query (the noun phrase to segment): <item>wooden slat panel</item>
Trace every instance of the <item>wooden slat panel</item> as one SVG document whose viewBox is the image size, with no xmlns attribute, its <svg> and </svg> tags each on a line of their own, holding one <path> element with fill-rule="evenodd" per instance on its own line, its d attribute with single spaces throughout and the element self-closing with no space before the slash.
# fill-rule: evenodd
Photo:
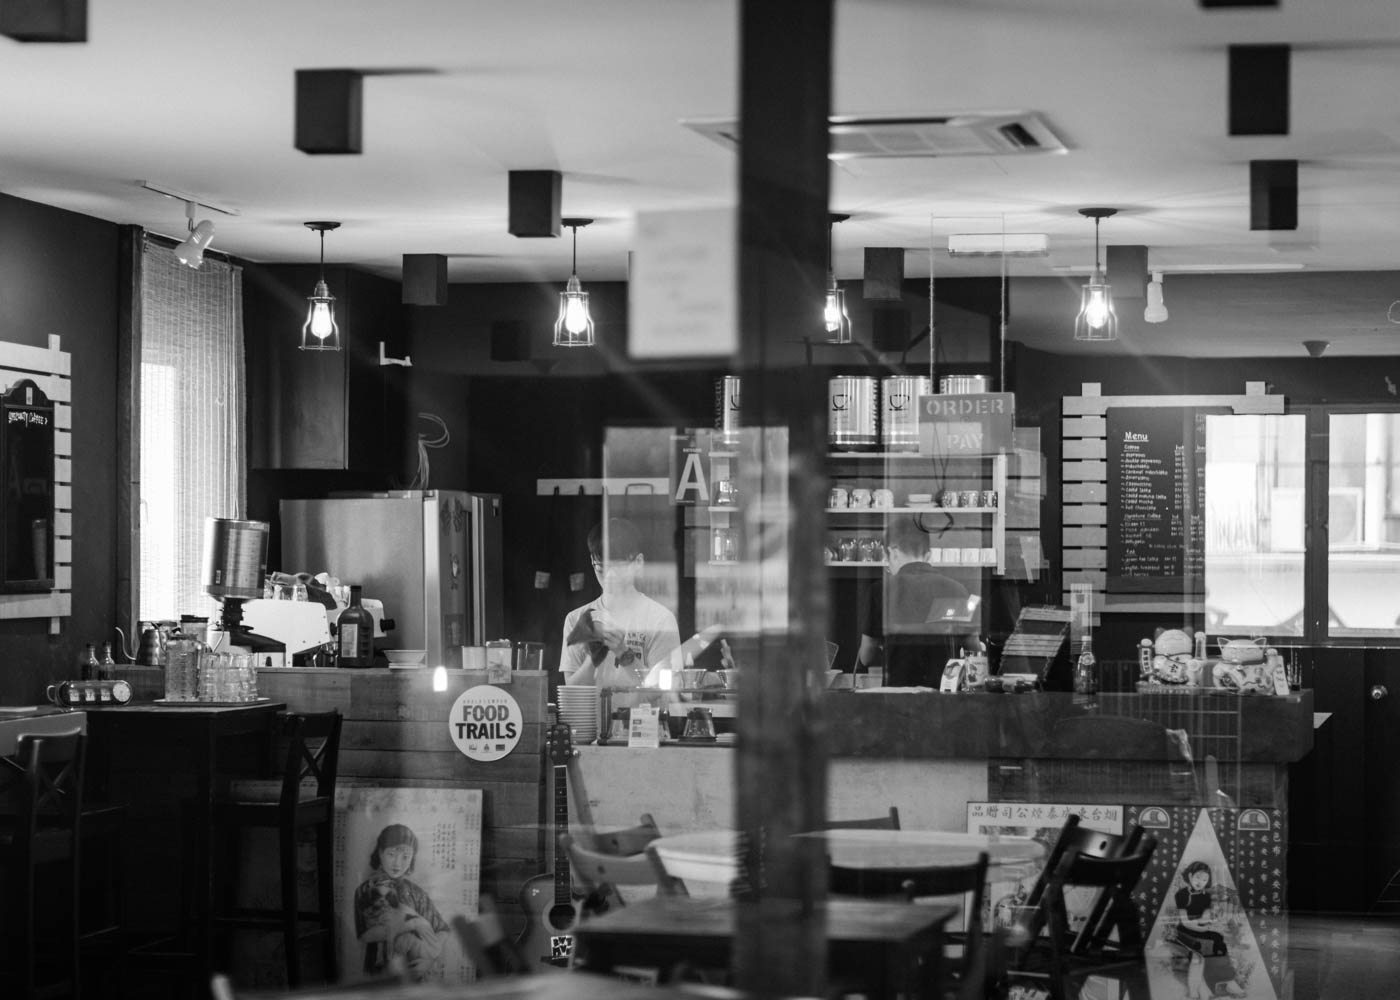
<svg viewBox="0 0 1400 1000">
<path fill-rule="evenodd" d="M 1140 594 L 1114 594 L 1106 596 L 1105 610 L 1128 611 L 1139 613 L 1183 613 L 1199 611 L 1202 595 L 1189 596 L 1183 595 Z"/>
<path fill-rule="evenodd" d="M 71 537 L 73 533 L 72 528 L 72 513 L 67 511 L 56 511 L 54 518 L 54 532 L 56 537 Z"/>
<path fill-rule="evenodd" d="M 1063 482 L 1088 481 L 1107 481 L 1107 461 L 1067 461 L 1062 463 L 1062 478 Z"/>
<path fill-rule="evenodd" d="M 72 454 L 72 434 L 68 431 L 56 431 L 54 435 L 54 452 L 55 456 L 71 458 Z"/>
<path fill-rule="evenodd" d="M 1066 461 L 1082 459 L 1099 460 L 1106 460 L 1107 454 L 1106 439 L 1100 438 L 1067 439 L 1063 442 L 1062 451 L 1062 458 Z"/>
<path fill-rule="evenodd" d="M 71 594 L 54 592 L 49 594 L 23 595 L 6 595 L 0 605 L 0 619 L 6 620 L 27 618 L 66 617 L 71 614 Z"/>
<path fill-rule="evenodd" d="M 1101 416 L 1062 417 L 1062 437 L 1069 438 L 1102 437 L 1106 436 L 1106 418 Z"/>
<path fill-rule="evenodd" d="M 342 733 L 342 746 L 349 749 L 389 752 L 459 752 L 452 740 L 444 706 L 443 718 L 433 721 L 346 720 Z M 512 754 L 530 754 L 538 756 L 542 753 L 546 727 L 540 723 L 526 723 L 522 728 L 520 740 Z"/>
<path fill-rule="evenodd" d="M 1062 401 L 1062 413 L 1066 416 L 1104 414 L 1108 408 L 1123 407 L 1229 407 L 1239 413 L 1284 413 L 1285 399 L 1282 395 L 1259 396 L 1255 395 L 1128 395 L 1124 396 L 1065 396 Z"/>
<path fill-rule="evenodd" d="M 1085 504 L 1083 505 L 1067 505 L 1063 507 L 1062 521 L 1063 525 L 1103 525 L 1107 523 L 1107 506 L 1102 504 Z"/>
<path fill-rule="evenodd" d="M 55 406 L 55 429 L 58 431 L 70 432 L 72 429 L 72 409 L 71 405 L 64 403 Z M 71 454 L 70 450 L 67 454 Z"/>
<path fill-rule="evenodd" d="M 1106 569 L 1107 559 L 1106 549 L 1091 548 L 1081 549 L 1065 548 L 1062 553 L 1062 561 L 1066 570 L 1075 569 Z"/>
<path fill-rule="evenodd" d="M 1092 527 L 1067 527 L 1063 529 L 1062 544 L 1067 547 L 1091 547 L 1106 548 L 1107 542 L 1107 527 L 1097 526 Z"/>
<path fill-rule="evenodd" d="M 66 376 L 71 373 L 69 353 L 47 347 L 39 347 L 9 342 L 0 342 L 0 368 L 9 368 L 23 372 L 32 377 L 31 373 L 38 373 L 42 374 L 55 373 Z"/>
<path fill-rule="evenodd" d="M 54 472 L 55 482 L 72 483 L 72 464 L 71 459 L 55 458 Z"/>
<path fill-rule="evenodd" d="M 72 569 L 70 565 L 57 564 L 54 568 L 54 589 L 60 591 L 71 591 L 72 587 Z"/>
<path fill-rule="evenodd" d="M 1062 488 L 1062 499 L 1064 503 L 1102 503 L 1107 501 L 1107 484 L 1103 482 L 1085 482 L 1083 483 L 1065 483 Z"/>
<path fill-rule="evenodd" d="M 1062 581 L 1067 595 L 1069 593 L 1069 589 L 1072 584 L 1087 584 L 1097 592 L 1101 592 L 1106 589 L 1106 571 L 1078 570 L 1076 571 L 1066 571 L 1063 575 Z"/>
<path fill-rule="evenodd" d="M 454 748 L 451 752 L 393 752 L 347 749 L 341 751 L 342 766 L 348 774 L 385 779 L 411 776 L 416 778 L 447 779 L 470 782 L 473 787 L 485 785 L 487 776 L 494 783 L 517 782 L 537 782 L 543 763 L 538 755 L 510 754 L 501 760 L 486 764 L 471 760 Z"/>
<path fill-rule="evenodd" d="M 72 490 L 71 485 L 66 484 L 58 485 L 56 484 L 54 488 L 54 509 L 72 511 Z"/>
<path fill-rule="evenodd" d="M 72 543 L 71 538 L 56 538 L 54 544 L 54 558 L 56 563 L 63 564 L 72 564 Z"/>
</svg>

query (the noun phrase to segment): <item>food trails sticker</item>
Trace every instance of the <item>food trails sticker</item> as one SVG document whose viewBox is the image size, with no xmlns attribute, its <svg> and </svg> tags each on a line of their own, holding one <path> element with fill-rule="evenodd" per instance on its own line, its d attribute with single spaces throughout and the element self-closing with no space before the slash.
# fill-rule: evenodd
<svg viewBox="0 0 1400 1000">
<path fill-rule="evenodd" d="M 479 685 L 466 690 L 456 700 L 449 716 L 449 730 L 453 741 L 459 750 L 470 759 L 485 762 L 497 761 L 511 753 L 519 742 L 523 727 L 523 716 L 517 701 L 506 691 L 493 685 Z"/>
</svg>

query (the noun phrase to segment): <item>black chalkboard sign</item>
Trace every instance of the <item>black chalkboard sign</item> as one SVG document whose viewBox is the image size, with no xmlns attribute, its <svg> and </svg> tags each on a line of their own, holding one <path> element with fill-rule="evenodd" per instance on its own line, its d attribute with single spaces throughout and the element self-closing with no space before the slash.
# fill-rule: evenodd
<svg viewBox="0 0 1400 1000">
<path fill-rule="evenodd" d="M 1107 508 L 1107 589 L 1109 593 L 1200 594 L 1204 589 L 1204 542 L 1206 414 L 1224 410 L 1174 407 L 1119 407 L 1106 410 L 1108 499 Z"/>
</svg>

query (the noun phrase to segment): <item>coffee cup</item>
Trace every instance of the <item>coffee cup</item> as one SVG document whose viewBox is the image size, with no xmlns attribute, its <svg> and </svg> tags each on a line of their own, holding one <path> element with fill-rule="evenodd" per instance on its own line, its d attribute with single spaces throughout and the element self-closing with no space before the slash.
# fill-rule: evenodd
<svg viewBox="0 0 1400 1000">
<path fill-rule="evenodd" d="M 938 495 L 938 506 L 946 508 L 954 508 L 960 506 L 960 498 L 957 491 L 949 490 L 943 490 Z"/>
<path fill-rule="evenodd" d="M 894 504 L 894 498 L 893 491 L 885 488 L 877 489 L 872 492 L 872 506 L 876 508 L 885 509 L 892 508 Z"/>
<path fill-rule="evenodd" d="M 981 493 L 977 490 L 965 490 L 959 492 L 959 505 L 963 507 L 976 507 L 980 505 Z"/>
<path fill-rule="evenodd" d="M 849 503 L 849 494 L 845 488 L 835 487 L 829 490 L 828 503 L 828 508 L 846 508 Z"/>
<path fill-rule="evenodd" d="M 850 500 L 850 506 L 853 508 L 865 508 L 870 506 L 872 501 L 872 495 L 869 489 L 861 488 L 851 489 Z"/>
</svg>

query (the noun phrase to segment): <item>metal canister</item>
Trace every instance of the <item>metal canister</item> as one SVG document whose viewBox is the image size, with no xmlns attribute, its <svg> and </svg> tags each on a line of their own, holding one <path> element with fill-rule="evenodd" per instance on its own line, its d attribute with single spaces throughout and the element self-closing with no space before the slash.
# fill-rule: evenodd
<svg viewBox="0 0 1400 1000">
<path fill-rule="evenodd" d="M 991 391 L 991 381 L 990 376 L 982 375 L 962 375 L 960 376 L 942 376 L 939 380 L 939 393 L 944 394 L 971 394 L 986 393 Z"/>
<path fill-rule="evenodd" d="M 716 380 L 716 413 L 715 424 L 720 442 L 724 444 L 738 444 L 740 436 L 741 391 L 741 379 L 737 376 L 726 376 Z"/>
<path fill-rule="evenodd" d="M 266 567 L 269 526 L 268 522 L 209 517 L 205 524 L 203 585 L 206 593 L 218 599 L 235 598 L 252 599 L 261 598 Z"/>
<path fill-rule="evenodd" d="M 828 402 L 828 445 L 834 451 L 872 451 L 878 447 L 879 439 L 877 431 L 877 382 L 873 376 L 855 376 L 841 375 L 829 379 Z"/>
<path fill-rule="evenodd" d="M 888 376 L 882 380 L 880 388 L 880 430 L 883 449 L 888 452 L 918 452 L 919 446 L 918 396 L 932 394 L 932 380 L 926 376 Z"/>
</svg>

